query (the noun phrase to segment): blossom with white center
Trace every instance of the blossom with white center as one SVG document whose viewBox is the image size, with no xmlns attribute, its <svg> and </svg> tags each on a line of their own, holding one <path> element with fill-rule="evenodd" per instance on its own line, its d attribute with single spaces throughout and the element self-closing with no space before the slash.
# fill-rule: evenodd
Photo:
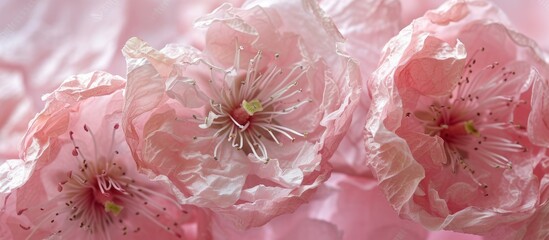
<svg viewBox="0 0 549 240">
<path fill-rule="evenodd" d="M 269 159 L 267 146 L 262 141 L 273 141 L 282 146 L 281 138 L 287 138 L 291 142 L 295 142 L 295 137 L 305 137 L 307 133 L 297 131 L 284 125 L 278 121 L 278 116 L 289 114 L 313 100 L 304 98 L 302 88 L 298 88 L 299 80 L 306 72 L 306 68 L 300 65 L 295 66 L 286 72 L 273 63 L 264 70 L 259 69 L 262 54 L 259 50 L 254 58 L 250 59 L 247 72 L 239 73 L 240 53 L 242 46 L 236 49 L 234 65 L 228 71 L 205 62 L 210 68 L 211 74 L 210 84 L 212 92 L 219 93 L 214 95 L 210 102 L 210 111 L 203 117 L 193 115 L 193 117 L 203 123 L 198 126 L 203 129 L 211 128 L 216 130 L 212 137 L 218 139 L 214 148 L 213 157 L 217 160 L 219 146 L 226 142 L 233 147 L 246 153 L 252 153 L 255 158 L 266 163 Z M 195 137 L 196 140 L 209 139 L 208 137 Z M 226 83 L 221 86 L 216 86 L 219 82 Z M 281 56 L 275 54 L 276 59 Z"/>
<path fill-rule="evenodd" d="M 327 178 L 330 168 L 328 162 L 349 126 L 351 114 L 356 107 L 360 91 L 360 75 L 355 62 L 343 50 L 343 39 L 328 16 L 320 8 L 316 1 L 251 1 L 241 8 L 235 8 L 227 4 L 221 6 L 212 13 L 198 19 L 195 25 L 207 29 L 203 51 L 173 43 L 158 51 L 137 38 L 130 39 L 123 50 L 128 63 L 128 76 L 126 114 L 122 123 L 131 149 L 134 150 L 138 165 L 155 173 L 167 176 L 183 194 L 180 201 L 209 208 L 241 228 L 262 225 L 274 217 L 297 208 Z"/>
</svg>

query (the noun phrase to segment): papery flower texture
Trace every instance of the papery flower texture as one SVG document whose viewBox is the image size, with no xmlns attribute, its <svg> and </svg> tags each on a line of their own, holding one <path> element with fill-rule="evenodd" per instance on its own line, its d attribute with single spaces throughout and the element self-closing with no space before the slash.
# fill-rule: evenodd
<svg viewBox="0 0 549 240">
<path fill-rule="evenodd" d="M 350 115 L 358 102 L 360 77 L 356 63 L 340 49 L 343 40 L 334 24 L 314 1 L 254 1 L 237 9 L 225 3 L 212 13 L 197 20 L 196 26 L 207 28 L 204 51 L 181 45 L 169 45 L 158 51 L 137 38 L 129 40 L 123 50 L 128 62 L 128 82 L 124 125 L 128 140 L 140 167 L 167 176 L 183 194 L 181 201 L 212 209 L 219 215 L 231 220 L 239 229 L 262 225 L 275 216 L 295 210 L 328 176 L 330 168 L 327 162 L 350 124 Z"/>
<path fill-rule="evenodd" d="M 379 179 L 381 188 L 395 209 L 404 217 L 420 223 L 431 230 L 444 229 L 482 235 L 499 234 L 503 232 L 521 232 L 523 224 L 539 207 L 539 179 L 534 174 L 533 168 L 546 151 L 533 143 L 536 133 L 529 131 L 529 117 L 534 116 L 536 110 L 531 107 L 532 84 L 546 78 L 541 70 L 545 65 L 534 42 L 507 27 L 509 23 L 503 13 L 488 1 L 450 1 L 415 20 L 387 44 L 378 69 L 374 72 L 371 87 L 373 94 L 373 103 L 366 129 L 366 146 L 371 158 L 370 165 Z"/>
<path fill-rule="evenodd" d="M 177 202 L 175 194 L 160 176 L 151 181 L 147 175 L 138 172 L 120 127 L 123 100 L 122 91 L 125 85 L 125 79 L 102 72 L 96 72 L 74 76 L 66 80 L 57 90 L 46 96 L 46 108 L 33 119 L 23 142 L 23 161 L 29 164 L 20 167 L 32 166 L 33 170 L 26 183 L 6 196 L 1 217 L 7 224 L 11 238 L 16 239 L 49 239 L 53 238 L 70 239 L 127 239 L 160 237 L 164 239 L 193 239 L 199 236 L 197 223 L 200 211 L 193 207 L 181 205 Z"/>
<path fill-rule="evenodd" d="M 436 0 L 284 0 L 174 1 L 102 1 L 83 4 L 66 1 L 42 2 L 30 1 L 0 3 L 5 14 L 0 16 L 0 104 L 3 108 L 0 128 L 0 239 L 263 239 L 270 240 L 303 239 L 329 240 L 384 239 L 430 240 L 441 239 L 528 240 L 549 239 L 549 61 L 547 32 L 541 31 L 543 12 L 549 5 L 542 1 Z M 97 69 L 119 74 L 126 68 L 125 78 L 101 71 L 72 75 Z M 509 19 L 499 7 L 509 11 Z"/>
</svg>

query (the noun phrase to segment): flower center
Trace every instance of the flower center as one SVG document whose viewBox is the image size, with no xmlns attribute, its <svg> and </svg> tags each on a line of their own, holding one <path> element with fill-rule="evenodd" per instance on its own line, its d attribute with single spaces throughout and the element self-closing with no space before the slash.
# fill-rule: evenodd
<svg viewBox="0 0 549 240">
<path fill-rule="evenodd" d="M 73 235 L 65 232 L 83 231 L 96 239 L 100 238 L 109 239 L 117 238 L 110 235 L 118 236 L 126 235 L 130 232 L 139 233 L 142 227 L 147 228 L 152 226 L 139 226 L 144 222 L 151 222 L 153 226 L 158 226 L 178 237 L 182 236 L 179 229 L 170 227 L 179 227 L 179 222 L 168 222 L 175 212 L 169 213 L 167 206 L 182 210 L 181 206 L 175 201 L 171 195 L 165 194 L 159 189 L 148 189 L 150 185 L 142 181 L 147 178 L 134 173 L 128 174 L 122 164 L 116 161 L 119 153 L 114 147 L 115 140 L 114 135 L 119 126 L 116 124 L 112 133 L 111 145 L 109 149 L 113 151 L 106 156 L 98 147 L 94 134 L 88 126 L 84 125 L 84 130 L 89 133 L 93 143 L 94 152 L 85 151 L 76 143 L 80 142 L 74 136 L 74 132 L 69 132 L 73 147 L 72 154 L 78 162 L 78 169 L 69 169 L 66 179 L 60 182 L 57 187 L 58 194 L 38 209 L 25 209 L 18 211 L 19 216 L 26 211 L 39 211 L 41 217 L 30 220 L 39 223 L 32 227 L 20 225 L 25 230 L 32 230 L 28 238 L 32 237 L 39 229 L 50 231 L 52 235 Z M 56 226 L 45 226 L 46 222 L 51 224 L 59 222 Z M 140 177 L 132 179 L 132 175 Z"/>
<path fill-rule="evenodd" d="M 469 136 L 476 137 L 480 137 L 480 132 L 475 126 L 474 120 L 467 120 L 451 124 L 442 123 L 439 125 L 440 129 L 438 135 L 448 143 L 457 143 L 463 138 Z"/>
<path fill-rule="evenodd" d="M 248 102 L 245 100 L 243 100 L 241 105 L 234 109 L 230 114 L 231 118 L 239 125 L 241 126 L 245 126 L 253 115 L 257 112 L 263 111 L 263 109 L 262 105 L 260 101 L 256 99 L 252 100 L 253 101 Z"/>
<path fill-rule="evenodd" d="M 124 207 L 121 205 L 115 203 L 115 201 L 120 201 L 116 198 L 120 198 L 119 194 L 120 195 L 124 194 L 128 194 L 120 184 L 103 170 L 102 174 L 96 176 L 97 182 L 96 186 L 93 189 L 94 196 L 96 202 L 104 206 L 105 213 L 111 213 L 118 216 Z M 114 176 L 117 173 L 110 173 Z"/>
<path fill-rule="evenodd" d="M 414 112 L 414 118 L 424 126 L 425 133 L 432 136 L 438 136 L 444 140 L 443 146 L 445 155 L 442 164 L 446 166 L 450 166 L 453 173 L 457 173 L 460 168 L 466 170 L 470 177 L 487 197 L 486 185 L 478 178 L 472 164 L 478 167 L 479 162 L 495 168 L 512 169 L 512 164 L 508 157 L 511 152 L 525 152 L 526 148 L 513 139 L 513 132 L 523 127 L 512 123 L 513 111 L 518 104 L 522 104 L 525 102 L 513 100 L 517 94 L 517 89 L 508 89 L 507 84 L 516 79 L 514 71 L 509 71 L 506 67 L 498 68 L 499 63 L 495 62 L 477 71 L 473 68 L 476 62 L 475 55 L 480 52 L 484 52 L 484 47 L 473 54 L 467 62 L 462 76 L 456 87 L 449 96 L 436 98 L 428 109 Z M 406 116 L 413 116 L 410 112 Z M 499 69 L 502 73 L 496 72 Z"/>
<path fill-rule="evenodd" d="M 268 148 L 264 141 L 272 141 L 279 145 L 283 144 L 282 138 L 286 138 L 293 142 L 296 136 L 305 137 L 306 133 L 297 131 L 286 126 L 279 116 L 290 114 L 312 100 L 307 98 L 303 100 L 298 97 L 303 93 L 303 89 L 295 89 L 301 77 L 306 73 L 306 69 L 299 65 L 292 68 L 287 74 L 283 75 L 283 70 L 274 64 L 270 64 L 264 72 L 259 70 L 259 63 L 262 57 L 262 51 L 258 52 L 254 58 L 249 61 L 249 65 L 245 73 L 236 73 L 240 70 L 240 52 L 243 47 L 237 47 L 234 66 L 228 70 L 221 69 L 205 62 L 210 68 L 211 72 L 210 86 L 215 93 L 220 93 L 210 100 L 210 111 L 206 117 L 193 116 L 201 128 L 206 129 L 210 128 L 216 130 L 211 137 L 192 137 L 196 140 L 217 140 L 213 153 L 214 160 L 218 159 L 220 146 L 227 143 L 232 147 L 251 155 L 256 159 L 267 163 L 269 159 Z M 216 73 L 222 73 L 222 79 L 215 78 Z M 280 57 L 276 53 L 275 58 Z M 217 86 L 220 82 L 222 87 Z"/>
<path fill-rule="evenodd" d="M 123 206 L 115 204 L 114 202 L 110 201 L 106 201 L 105 203 L 104 201 L 105 211 L 105 212 L 109 213 L 110 212 L 117 216 L 119 215 L 123 208 Z"/>
<path fill-rule="evenodd" d="M 260 101 L 256 99 L 252 100 L 253 101 L 248 102 L 245 100 L 244 99 L 241 105 L 241 106 L 249 116 L 253 116 L 255 112 L 263 111 L 263 109 L 262 105 Z"/>
<path fill-rule="evenodd" d="M 230 113 L 231 116 L 234 121 L 238 124 L 242 126 L 246 124 L 250 118 L 251 116 L 251 115 L 247 113 L 245 109 L 243 107 L 239 106 Z"/>
</svg>

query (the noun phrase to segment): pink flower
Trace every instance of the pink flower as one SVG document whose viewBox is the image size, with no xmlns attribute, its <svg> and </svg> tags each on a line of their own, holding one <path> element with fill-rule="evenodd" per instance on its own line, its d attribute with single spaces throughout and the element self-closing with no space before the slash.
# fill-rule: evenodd
<svg viewBox="0 0 549 240">
<path fill-rule="evenodd" d="M 212 13 L 198 20 L 195 26 L 208 28 L 203 52 L 183 45 L 169 45 L 159 51 L 138 39 L 130 39 L 124 49 L 128 64 L 127 104 L 124 125 L 130 147 L 135 151 L 139 166 L 167 176 L 184 195 L 181 200 L 187 203 L 207 207 L 233 221 L 237 226 L 245 228 L 263 224 L 275 216 L 292 211 L 307 199 L 314 189 L 328 177 L 329 167 L 327 160 L 333 153 L 349 125 L 351 114 L 357 103 L 360 78 L 356 64 L 339 48 L 343 39 L 331 21 L 314 1 L 256 1 L 240 9 L 224 4 Z"/>
<path fill-rule="evenodd" d="M 501 11 L 486 1 L 449 1 L 436 10 L 427 12 L 424 17 L 415 20 L 387 44 L 378 69 L 374 72 L 372 81 L 373 103 L 366 127 L 367 149 L 371 158 L 370 165 L 379 179 L 381 188 L 393 206 L 402 216 L 420 223 L 430 229 L 446 229 L 467 233 L 482 234 L 503 229 L 510 231 L 517 229 L 515 224 L 526 220 L 533 212 L 538 204 L 539 180 L 533 173 L 533 167 L 539 160 L 541 148 L 531 143 L 537 133 L 525 130 L 529 127 L 528 118 L 536 114 L 529 103 L 532 83 L 541 79 L 539 69 L 544 66 L 535 43 L 524 36 L 508 28 L 508 22 Z"/>
<path fill-rule="evenodd" d="M 155 237 L 174 239 L 185 237 L 195 238 L 203 234 L 200 230 L 200 210 L 193 207 L 179 205 L 174 194 L 164 182 L 164 178 L 160 176 L 151 181 L 147 175 L 138 172 L 119 124 L 122 112 L 124 79 L 101 72 L 79 75 L 68 79 L 54 92 L 46 96 L 46 108 L 32 120 L 23 142 L 22 159 L 33 168 L 32 174 L 26 183 L 12 192 L 2 204 L 2 219 L 7 222 L 10 233 L 14 239 L 42 239 L 52 237 L 72 239 L 121 239 L 125 237 L 132 239 L 148 239 Z"/>
</svg>

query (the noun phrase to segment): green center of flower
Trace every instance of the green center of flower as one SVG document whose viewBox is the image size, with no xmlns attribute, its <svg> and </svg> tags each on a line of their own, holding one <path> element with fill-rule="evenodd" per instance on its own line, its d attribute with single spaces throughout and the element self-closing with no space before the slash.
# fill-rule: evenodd
<svg viewBox="0 0 549 240">
<path fill-rule="evenodd" d="M 243 109 L 251 116 L 252 116 L 257 112 L 263 111 L 263 108 L 261 103 L 258 99 L 254 99 L 249 102 L 245 100 L 243 100 L 242 105 Z"/>
<path fill-rule="evenodd" d="M 464 122 L 464 128 L 467 134 L 476 136 L 477 137 L 481 136 L 480 135 L 479 131 L 476 129 L 472 120 L 471 120 Z"/>
<path fill-rule="evenodd" d="M 123 206 L 117 204 L 111 201 L 106 201 L 104 204 L 105 212 L 109 213 L 110 212 L 117 216 L 119 215 L 123 208 Z"/>
<path fill-rule="evenodd" d="M 232 119 L 241 126 L 243 126 L 241 128 L 247 124 L 250 119 L 254 114 L 263 110 L 263 107 L 260 101 L 256 99 L 249 101 L 243 100 L 240 106 L 232 111 L 231 114 Z"/>
</svg>

